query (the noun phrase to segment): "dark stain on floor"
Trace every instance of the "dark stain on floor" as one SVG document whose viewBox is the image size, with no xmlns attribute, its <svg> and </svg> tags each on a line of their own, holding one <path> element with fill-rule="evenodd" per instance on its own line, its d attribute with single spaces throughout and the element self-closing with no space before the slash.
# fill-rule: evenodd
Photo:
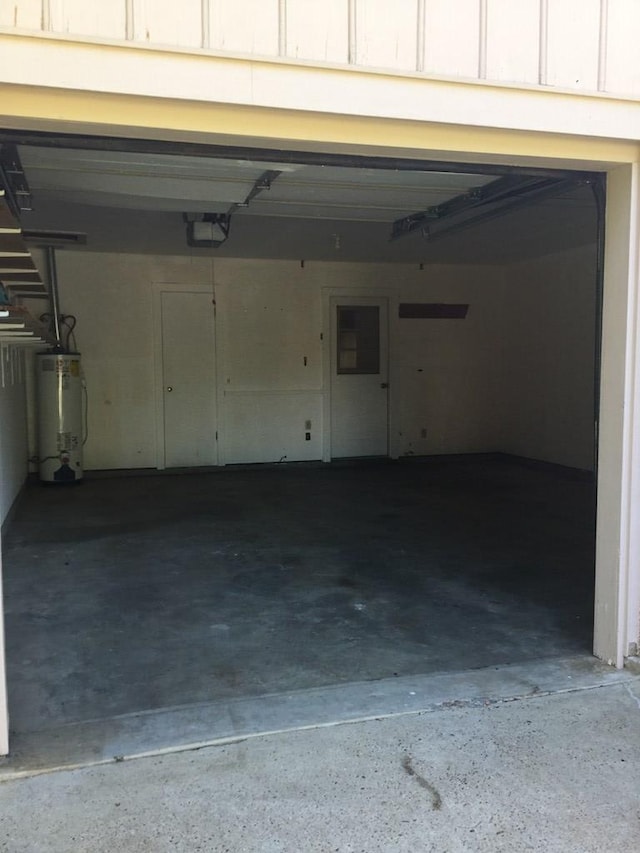
<svg viewBox="0 0 640 853">
<path fill-rule="evenodd" d="M 431 797 L 431 805 L 434 810 L 440 810 L 442 806 L 442 798 L 437 788 L 416 771 L 413 765 L 413 759 L 409 754 L 405 754 L 402 759 L 401 763 L 404 770 L 409 776 L 415 778 L 416 782 L 424 789 L 428 791 Z"/>
</svg>

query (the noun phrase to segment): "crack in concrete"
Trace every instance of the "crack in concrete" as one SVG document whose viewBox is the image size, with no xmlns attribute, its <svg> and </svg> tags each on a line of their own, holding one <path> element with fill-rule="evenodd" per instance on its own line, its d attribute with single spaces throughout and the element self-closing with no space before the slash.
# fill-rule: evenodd
<svg viewBox="0 0 640 853">
<path fill-rule="evenodd" d="M 409 776 L 414 777 L 419 785 L 430 793 L 432 800 L 432 808 L 435 810 L 440 810 L 442 806 L 442 799 L 438 789 L 415 770 L 412 763 L 412 757 L 407 753 L 402 760 L 402 767 Z"/>
<path fill-rule="evenodd" d="M 627 692 L 632 699 L 633 699 L 637 706 L 640 711 L 640 698 L 634 694 L 629 683 L 625 683 L 624 686 Z"/>
</svg>

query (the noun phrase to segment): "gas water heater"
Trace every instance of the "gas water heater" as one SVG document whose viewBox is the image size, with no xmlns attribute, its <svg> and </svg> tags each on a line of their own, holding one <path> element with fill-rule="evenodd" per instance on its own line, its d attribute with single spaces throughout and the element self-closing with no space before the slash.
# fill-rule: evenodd
<svg viewBox="0 0 640 853">
<path fill-rule="evenodd" d="M 82 478 L 83 414 L 83 393 L 80 355 L 76 353 L 61 353 L 53 351 L 36 354 L 39 436 L 39 475 L 42 482 L 59 483 L 79 482 Z"/>
</svg>

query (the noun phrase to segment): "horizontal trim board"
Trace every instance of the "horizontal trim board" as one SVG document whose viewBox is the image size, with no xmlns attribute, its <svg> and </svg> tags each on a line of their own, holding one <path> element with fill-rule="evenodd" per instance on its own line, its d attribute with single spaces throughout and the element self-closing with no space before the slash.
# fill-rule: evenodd
<svg viewBox="0 0 640 853">
<path fill-rule="evenodd" d="M 465 319 L 469 308 L 468 304 L 419 303 L 400 303 L 399 308 L 398 315 L 400 319 Z"/>
</svg>

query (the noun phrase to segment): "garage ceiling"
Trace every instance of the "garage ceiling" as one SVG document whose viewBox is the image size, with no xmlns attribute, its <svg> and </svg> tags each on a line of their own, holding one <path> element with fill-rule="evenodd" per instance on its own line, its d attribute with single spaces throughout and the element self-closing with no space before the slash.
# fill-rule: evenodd
<svg viewBox="0 0 640 853">
<path fill-rule="evenodd" d="M 269 190 L 257 195 L 246 208 L 234 211 L 235 215 L 273 216 L 320 219 L 391 222 L 429 206 L 439 204 L 495 180 L 495 176 L 441 172 L 404 172 L 271 162 L 257 162 L 204 157 L 52 149 L 20 146 L 20 157 L 35 198 L 68 203 L 156 211 L 227 213 L 231 205 L 242 205 L 265 171 L 279 172 Z"/>
<path fill-rule="evenodd" d="M 87 249 L 184 253 L 187 245 L 182 214 L 233 214 L 229 240 L 214 252 L 220 256 L 299 258 L 326 260 L 421 261 L 492 263 L 540 254 L 591 242 L 595 239 L 595 207 L 589 186 L 558 186 L 558 192 L 493 220 L 432 241 L 426 238 L 426 228 L 390 243 L 393 223 L 489 186 L 497 176 L 468 172 L 381 169 L 238 159 L 203 156 L 24 145 L 17 147 L 32 194 L 33 212 L 23 214 L 23 226 L 28 229 L 80 230 L 88 233 Z M 269 189 L 254 190 L 265 173 L 271 174 Z"/>
</svg>

